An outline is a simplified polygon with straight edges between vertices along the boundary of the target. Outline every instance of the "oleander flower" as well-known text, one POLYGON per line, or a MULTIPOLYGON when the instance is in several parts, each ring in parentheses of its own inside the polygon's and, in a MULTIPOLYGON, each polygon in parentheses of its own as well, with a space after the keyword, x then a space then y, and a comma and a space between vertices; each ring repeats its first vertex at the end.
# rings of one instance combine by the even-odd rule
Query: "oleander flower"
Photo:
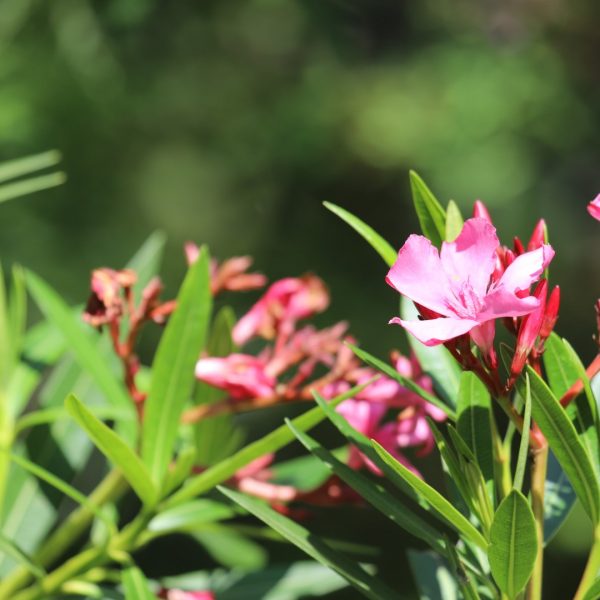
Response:
POLYGON ((589 203, 587 209, 590 215, 595 219, 600 220, 600 194, 598 194, 594 200, 589 203))
POLYGON ((235 353, 223 358, 216 357, 201 358, 196 364, 195 372, 196 378, 208 384, 224 390, 234 399, 238 400, 269 397, 275 394, 276 379, 266 372, 266 364, 261 358, 243 354, 235 353))
POLYGON ((517 256, 497 278, 493 277, 495 272, 497 252, 500 246, 496 231, 492 224, 481 218, 473 218, 466 221, 459 236, 452 242, 444 242, 439 252, 425 236, 411 235, 399 252, 396 260, 386 278, 388 284, 426 310, 433 317, 418 321, 408 321, 395 317, 389 322, 401 325, 428 347, 437 345, 470 332, 476 337, 481 328, 489 328, 489 322, 502 317, 519 317, 530 313, 539 306, 539 300, 529 294, 529 287, 539 279, 555 254, 550 245, 545 244, 537 249, 517 256))
POLYGON ((258 302, 239 321, 234 328, 232 335, 235 343, 241 346, 255 336, 260 336, 267 339, 273 339, 282 331, 286 336, 291 334, 297 321, 304 319, 324 310, 329 305, 329 296, 326 286, 320 278, 310 274, 299 278, 284 278, 272 284, 258 302))

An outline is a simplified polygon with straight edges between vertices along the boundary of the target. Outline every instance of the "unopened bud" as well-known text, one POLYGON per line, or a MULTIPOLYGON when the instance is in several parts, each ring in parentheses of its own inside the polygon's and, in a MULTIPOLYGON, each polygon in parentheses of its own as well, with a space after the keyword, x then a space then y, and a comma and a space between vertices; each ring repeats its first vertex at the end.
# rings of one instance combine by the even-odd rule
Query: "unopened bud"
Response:
POLYGON ((560 287, 556 285, 547 299, 544 317, 540 331, 540 337, 542 341, 546 340, 551 334, 558 319, 558 316, 560 304, 560 287))
POLYGON ((545 314, 547 291, 547 280, 542 279, 538 285, 533 295, 540 301, 539 306, 531 313, 527 315, 522 319, 517 338, 516 348, 511 367, 511 376, 515 378, 521 373, 540 333, 545 314))
POLYGON ((515 236, 513 241, 514 253, 517 256, 519 256, 525 252, 524 246, 520 239, 516 236, 515 236))
POLYGON ((532 251, 537 249, 541 247, 546 243, 548 238, 547 227, 544 219, 540 219, 536 225, 527 246, 527 251, 532 251))
POLYGON ((480 218, 484 219, 490 223, 492 223, 492 220, 488 210, 484 203, 477 199, 474 204, 473 213, 473 218, 480 218))

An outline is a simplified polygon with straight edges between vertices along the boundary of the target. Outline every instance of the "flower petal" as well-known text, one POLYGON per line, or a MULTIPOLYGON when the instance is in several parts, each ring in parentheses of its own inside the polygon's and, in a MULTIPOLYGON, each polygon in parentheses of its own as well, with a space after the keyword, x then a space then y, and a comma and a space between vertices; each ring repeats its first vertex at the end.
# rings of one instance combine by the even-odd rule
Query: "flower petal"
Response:
POLYGON ((502 287, 514 294, 519 291, 528 290, 531 285, 539 279, 543 271, 548 265, 554 256, 554 251, 550 245, 546 244, 536 250, 522 254, 515 259, 507 268, 495 287, 497 289, 502 287))
POLYGON ((494 226, 483 218, 473 218, 465 221, 461 232, 454 242, 444 242, 440 253, 442 265, 451 283, 458 283, 469 282, 476 295, 483 297, 486 293, 496 261, 496 251, 499 245, 499 241, 494 226))
POLYGON ((587 209, 590 215, 594 218, 600 221, 600 193, 593 201, 588 204, 587 209))
POLYGON ((442 318, 419 321, 405 321, 397 317, 392 319, 389 323, 398 324, 402 326, 406 329, 417 339, 427 346, 434 346, 455 338, 468 332, 479 324, 478 321, 470 319, 446 318, 442 318))
POLYGON ((438 252, 427 238, 412 234, 407 240, 398 253, 397 259, 387 274, 386 281, 389 285, 412 300, 440 314, 448 316, 453 314, 448 305, 448 292, 450 284, 442 266, 438 252))
POLYGON ((483 308, 477 315, 477 319, 482 322, 503 317, 516 317, 529 314, 539 306, 539 300, 532 296, 528 296, 524 298, 520 298, 503 287, 501 287, 490 294, 485 298, 483 308))

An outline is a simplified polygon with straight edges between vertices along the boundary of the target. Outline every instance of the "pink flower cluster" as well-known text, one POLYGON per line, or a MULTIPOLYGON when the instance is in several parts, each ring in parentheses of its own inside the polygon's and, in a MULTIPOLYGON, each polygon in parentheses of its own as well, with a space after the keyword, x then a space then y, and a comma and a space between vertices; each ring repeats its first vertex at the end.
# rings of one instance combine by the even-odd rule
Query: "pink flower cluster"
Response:
POLYGON ((554 255, 553 248, 545 243, 546 229, 544 221, 540 221, 535 228, 527 247, 516 237, 512 250, 501 245, 486 207, 479 200, 475 205, 473 218, 466 221, 458 237, 453 242, 443 242, 439 252, 425 236, 411 235, 400 251, 386 278, 388 284, 414 302, 420 312, 421 321, 408 321, 395 317, 389 322, 401 325, 428 347, 444 343, 467 370, 480 370, 479 375, 492 387, 499 388, 497 361, 494 345, 496 320, 500 319, 517 338, 515 354, 511 371, 511 383, 520 373, 529 357, 534 363, 543 349, 543 342, 550 334, 558 317, 559 289, 555 288, 548 299, 548 287, 543 275, 554 255), (483 367, 475 357, 470 346, 471 341, 480 349, 485 363, 483 367))
MULTIPOLYGON (((312 399, 312 390, 319 390, 324 397, 331 398, 371 379, 379 374, 372 369, 363 367, 344 341, 355 341, 347 335, 347 325, 342 323, 320 330, 299 322, 325 309, 329 303, 329 294, 323 282, 313 274, 298 278, 286 278, 272 284, 248 312, 238 321, 233 330, 234 341, 240 346, 259 337, 267 343, 258 356, 237 352, 224 357, 201 357, 196 364, 196 377, 201 381, 226 391, 230 405, 258 407, 289 401, 312 399)), ((414 472, 418 472, 404 455, 406 449, 415 448, 420 457, 433 449, 434 442, 426 417, 442 422, 445 418, 443 411, 429 404, 391 378, 381 376, 353 398, 342 403, 337 409, 359 432, 378 441, 414 472)), ((265 498, 276 504, 308 497, 293 488, 272 483, 269 469, 274 457, 268 454, 235 475, 234 482, 243 491, 265 498)), ((423 374, 415 358, 409 359, 396 353, 392 362, 402 375, 415 381, 428 392, 433 393, 432 379, 423 374)), ((311 500, 320 501, 345 498, 339 484, 332 479, 322 490, 310 494, 311 500)), ((379 471, 356 448, 350 448, 349 466, 379 471)))

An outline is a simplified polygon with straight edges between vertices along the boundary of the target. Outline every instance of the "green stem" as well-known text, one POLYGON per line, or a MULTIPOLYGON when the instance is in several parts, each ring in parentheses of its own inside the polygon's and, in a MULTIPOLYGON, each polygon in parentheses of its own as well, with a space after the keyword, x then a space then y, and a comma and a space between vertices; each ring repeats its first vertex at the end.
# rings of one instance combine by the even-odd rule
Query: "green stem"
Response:
MULTIPOLYGON (((60 527, 50 536, 46 542, 34 556, 34 560, 43 567, 47 567, 53 563, 73 545, 90 525, 93 519, 93 514, 86 507, 80 507, 73 511, 60 527)), ((91 494, 89 499, 94 504, 98 506, 117 500, 128 489, 127 484, 119 471, 113 469, 104 479, 91 494)), ((20 589, 29 584, 32 579, 30 571, 23 567, 19 567, 4 579, 0 584, 0 600, 8 600, 14 598, 14 594, 20 589)))
POLYGON ((7 403, 7 397, 3 392, 0 396, 0 515, 2 515, 10 466, 10 454, 14 438, 14 423, 9 413, 7 403))
POLYGON ((583 575, 576 593, 573 600, 582 600, 585 596, 586 593, 596 578, 600 569, 600 525, 597 525, 594 534, 594 540, 583 575))
POLYGON ((543 566, 544 538, 544 495, 548 461, 549 448, 547 443, 541 448, 534 451, 531 475, 531 486, 532 508, 536 524, 536 529, 538 544, 537 554, 533 572, 528 586, 527 595, 528 600, 542 600, 543 566))
POLYGON ((494 479, 496 483, 496 495, 499 502, 506 497, 512 488, 512 478, 510 468, 510 460, 511 452, 510 443, 508 446, 504 445, 498 431, 495 417, 492 411, 490 411, 490 419, 494 459, 494 479))

